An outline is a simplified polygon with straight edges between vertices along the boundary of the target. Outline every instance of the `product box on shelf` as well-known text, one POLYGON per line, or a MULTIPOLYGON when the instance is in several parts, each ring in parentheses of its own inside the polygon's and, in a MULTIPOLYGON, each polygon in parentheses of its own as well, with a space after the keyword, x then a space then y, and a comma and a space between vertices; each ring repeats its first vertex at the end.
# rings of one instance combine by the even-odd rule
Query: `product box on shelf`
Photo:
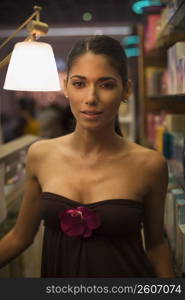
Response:
POLYGON ((178 133, 172 132, 171 154, 171 158, 169 162, 169 165, 177 183, 182 186, 185 186, 184 169, 184 157, 185 139, 185 135, 182 133, 178 133))
POLYGON ((158 150, 162 152, 162 138, 164 131, 165 127, 165 123, 164 122, 167 114, 168 114, 167 112, 163 110, 159 114, 155 112, 151 112, 147 113, 147 137, 153 147, 158 150))
POLYGON ((177 228, 176 248, 176 252, 175 259, 176 257, 176 262, 181 272, 181 273, 185 273, 185 224, 179 224, 177 228))
POLYGON ((159 22, 161 17, 160 14, 152 14, 147 17, 147 24, 145 30, 145 42, 144 46, 146 53, 150 51, 151 49, 155 47, 156 42, 158 34, 159 26, 159 22))
POLYGON ((162 124, 158 126, 157 125, 156 132, 156 138, 155 147, 159 152, 163 153, 164 151, 164 142, 163 144, 165 130, 165 126, 162 124))
POLYGON ((171 6, 175 9, 173 10, 176 11, 182 3, 184 0, 171 0, 170 2, 171 6))
POLYGON ((179 228, 179 225, 185 225, 185 197, 183 195, 179 195, 179 199, 178 197, 175 203, 175 236, 176 240, 175 249, 175 254, 176 260, 178 260, 177 258, 179 254, 179 244, 178 246, 179 240, 178 232, 179 228))
POLYGON ((150 142, 154 148, 156 136, 156 118, 155 120, 156 114, 152 112, 149 112, 147 115, 147 137, 150 142))
POLYGON ((167 114, 166 117, 165 121, 167 129, 172 132, 180 132, 184 133, 185 131, 185 114, 167 114))
POLYGON ((172 159, 172 155, 173 151, 172 153, 173 141, 173 134, 169 131, 165 130, 164 134, 163 135, 163 153, 164 157, 168 160, 172 159))
POLYGON ((175 212, 176 207, 176 203, 177 199, 185 199, 185 192, 180 188, 175 188, 177 189, 172 189, 171 191, 167 193, 167 195, 165 203, 165 208, 164 223, 166 232, 173 252, 175 253, 176 245, 176 210, 175 212))
POLYGON ((147 67, 146 70, 146 80, 147 92, 147 96, 157 96, 162 94, 163 92, 163 88, 162 81, 165 70, 165 68, 153 67, 147 67))
POLYGON ((167 5, 161 12, 160 14, 160 18, 158 22, 158 28, 159 26, 158 35, 160 35, 161 33, 164 29, 166 25, 169 21, 172 16, 174 11, 173 10, 171 7, 172 6, 167 5))
POLYGON ((6 219, 7 215, 7 207, 5 199, 4 191, 5 175, 5 165, 4 163, 0 163, 0 224, 6 219))
POLYGON ((182 77, 182 73, 184 72, 183 68, 185 53, 185 42, 178 42, 173 45, 173 46, 169 48, 167 52, 168 62, 168 79, 169 77, 168 85, 168 93, 171 94, 178 94, 183 93, 178 89, 181 84, 179 81, 182 77))
POLYGON ((181 196, 183 197, 181 199, 177 199, 176 204, 176 223, 179 224, 177 223, 181 224, 185 224, 185 197, 181 196))
POLYGON ((176 66, 175 51, 175 47, 173 46, 174 47, 170 47, 167 52, 168 70, 168 94, 176 94, 177 86, 177 79, 176 66))
POLYGON ((185 54, 184 52, 184 56, 179 59, 177 65, 177 90, 179 94, 184 93, 185 93, 185 54))

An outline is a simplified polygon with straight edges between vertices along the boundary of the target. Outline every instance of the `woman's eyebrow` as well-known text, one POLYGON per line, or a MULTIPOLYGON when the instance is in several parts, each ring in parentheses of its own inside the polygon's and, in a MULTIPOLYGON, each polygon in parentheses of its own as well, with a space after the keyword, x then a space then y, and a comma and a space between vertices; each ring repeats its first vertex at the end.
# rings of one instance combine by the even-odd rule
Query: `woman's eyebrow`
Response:
POLYGON ((112 77, 102 77, 98 79, 98 81, 102 81, 111 80, 117 81, 116 78, 112 77))
POLYGON ((80 79, 86 79, 86 77, 81 75, 74 75, 69 78, 71 79, 75 77, 79 78, 80 79))
MULTIPOLYGON (((102 77, 98 78, 98 81, 102 81, 111 80, 118 81, 113 77, 109 77, 105 76, 107 77, 102 77)), ((84 76, 80 75, 74 75, 70 77, 70 79, 74 78, 78 77, 77 78, 85 80, 88 79, 84 76)))

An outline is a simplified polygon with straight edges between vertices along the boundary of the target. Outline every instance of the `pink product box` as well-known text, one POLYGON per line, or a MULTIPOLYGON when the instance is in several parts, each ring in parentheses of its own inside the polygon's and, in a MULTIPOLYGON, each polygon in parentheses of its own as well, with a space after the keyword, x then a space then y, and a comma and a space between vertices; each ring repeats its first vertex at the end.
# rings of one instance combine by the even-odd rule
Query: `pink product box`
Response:
POLYGON ((184 69, 185 49, 185 42, 178 42, 168 49, 168 65, 169 79, 168 90, 169 94, 178 94, 183 93, 184 89, 184 69))
POLYGON ((185 56, 181 57, 178 61, 177 66, 177 90, 178 94, 185 93, 185 56))

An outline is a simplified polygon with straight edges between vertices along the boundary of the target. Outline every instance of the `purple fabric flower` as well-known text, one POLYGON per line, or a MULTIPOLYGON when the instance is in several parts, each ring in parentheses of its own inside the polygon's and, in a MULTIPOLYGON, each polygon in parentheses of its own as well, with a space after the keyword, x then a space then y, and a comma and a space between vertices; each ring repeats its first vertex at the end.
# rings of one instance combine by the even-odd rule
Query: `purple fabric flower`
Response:
POLYGON ((60 214, 60 226, 63 232, 70 236, 77 236, 81 235, 84 237, 90 237, 92 234, 92 230, 97 228, 100 226, 101 222, 100 223, 100 218, 98 215, 88 208, 81 206, 80 206, 76 208, 78 209, 68 209, 64 211, 60 214))

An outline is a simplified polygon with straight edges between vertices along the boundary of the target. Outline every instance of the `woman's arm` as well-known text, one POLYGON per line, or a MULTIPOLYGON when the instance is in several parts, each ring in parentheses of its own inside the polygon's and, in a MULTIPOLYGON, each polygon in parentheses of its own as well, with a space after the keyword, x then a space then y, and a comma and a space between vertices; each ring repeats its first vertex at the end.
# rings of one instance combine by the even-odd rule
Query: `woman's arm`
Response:
POLYGON ((40 210, 40 204, 39 200, 41 189, 35 175, 36 167, 34 166, 38 165, 39 154, 39 146, 40 142, 36 142, 30 146, 27 154, 26 171, 26 181, 23 199, 18 217, 15 225, 11 231, 3 237, 0 241, 0 267, 4 266, 17 256, 30 245, 31 245, 38 230, 41 221, 40 210))
POLYGON ((149 189, 147 194, 144 200, 144 227, 145 245, 148 256, 150 260, 153 265, 155 270, 158 277, 176 277, 173 269, 172 256, 168 243, 165 239, 164 232, 164 208, 167 190, 168 184, 168 167, 167 162, 161 153, 157 151, 152 150, 147 157, 147 170, 149 181, 149 189))

